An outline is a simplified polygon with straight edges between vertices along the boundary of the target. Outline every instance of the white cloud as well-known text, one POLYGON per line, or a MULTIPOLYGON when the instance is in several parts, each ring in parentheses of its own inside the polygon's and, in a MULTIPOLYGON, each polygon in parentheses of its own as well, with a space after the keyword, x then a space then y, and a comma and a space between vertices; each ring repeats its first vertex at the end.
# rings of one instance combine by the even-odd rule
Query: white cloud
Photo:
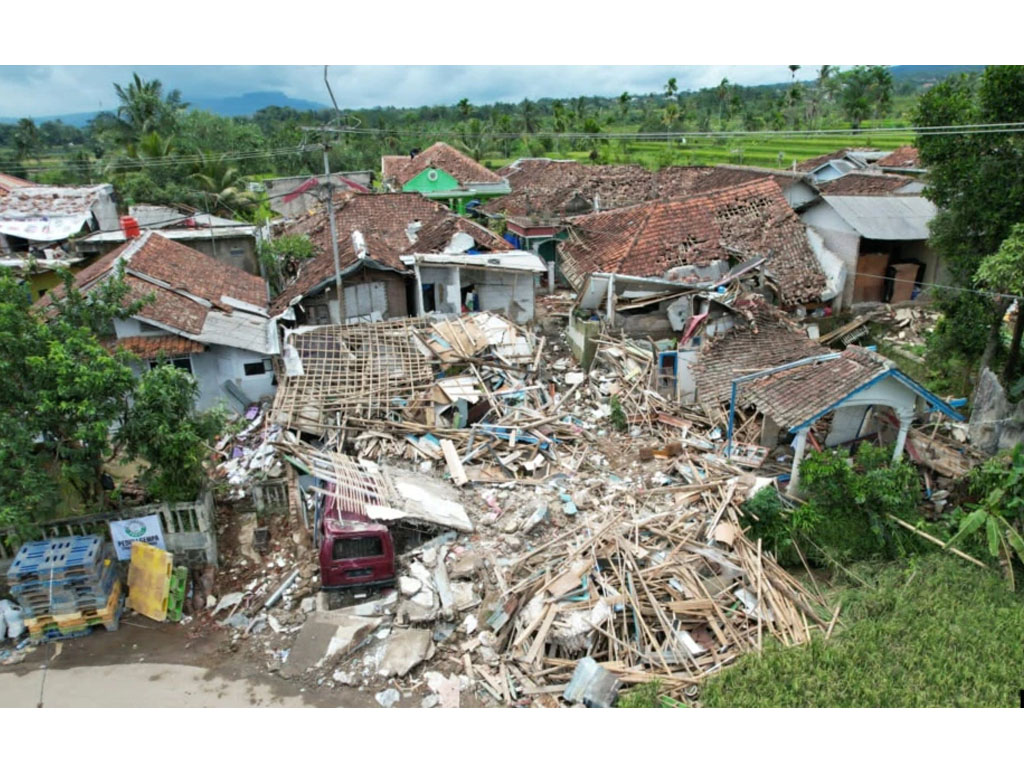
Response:
MULTIPOLYGON (((329 70, 332 87, 342 109, 387 106, 403 107, 453 104, 464 97, 477 104, 499 101, 518 102, 525 98, 589 96, 615 96, 624 91, 643 93, 661 90, 669 77, 676 77, 681 89, 686 90, 717 85, 723 77, 746 86, 787 81, 790 75, 786 66, 493 66, 399 66, 381 65, 377 66, 332 66, 329 70)), ((255 91, 280 91, 289 97, 329 103, 321 66, 189 66, 0 66, 0 109, 5 117, 44 116, 115 108, 117 102, 112 83, 128 83, 134 71, 146 79, 159 78, 167 89, 178 88, 187 99, 236 96, 255 91)), ((814 66, 807 65, 799 75, 812 78, 814 66)))

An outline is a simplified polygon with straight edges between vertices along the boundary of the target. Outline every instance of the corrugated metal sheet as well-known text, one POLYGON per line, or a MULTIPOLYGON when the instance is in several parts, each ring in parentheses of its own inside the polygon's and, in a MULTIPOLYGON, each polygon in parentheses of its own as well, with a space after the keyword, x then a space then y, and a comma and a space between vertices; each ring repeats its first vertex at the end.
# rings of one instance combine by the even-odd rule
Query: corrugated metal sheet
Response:
POLYGON ((824 196, 824 200, 854 229, 863 237, 878 240, 923 240, 929 237, 928 224, 938 212, 934 204, 922 197, 898 196, 824 196))

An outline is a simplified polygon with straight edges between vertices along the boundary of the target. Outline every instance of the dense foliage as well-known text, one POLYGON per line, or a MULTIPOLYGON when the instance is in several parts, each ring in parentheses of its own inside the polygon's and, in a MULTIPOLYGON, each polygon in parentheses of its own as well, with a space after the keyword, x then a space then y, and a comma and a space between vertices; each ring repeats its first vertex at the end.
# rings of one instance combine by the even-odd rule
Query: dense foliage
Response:
POLYGON ((139 380, 130 409, 116 439, 125 445, 127 461, 142 457, 149 465, 140 478, 150 495, 167 502, 188 501, 197 497, 207 475, 202 461, 209 455, 211 442, 224 426, 224 415, 216 409, 197 414, 195 405, 198 389, 195 379, 187 372, 168 364, 160 364, 147 371, 139 380))
MULTIPOLYGON (((1014 225, 1024 221, 1024 136, 1018 132, 990 132, 923 134, 916 139, 922 164, 930 170, 925 195, 941 209, 931 224, 931 243, 945 259, 954 286, 974 289, 978 280, 978 270, 983 260, 1000 249, 1014 225)), ((922 94, 914 114, 915 125, 924 126, 1024 122, 1024 66, 989 66, 980 77, 960 75, 946 80, 922 94)), ((950 354, 969 365, 991 359, 998 349, 1000 320, 1009 302, 977 297, 958 291, 939 292, 939 303, 949 320, 936 331, 937 340, 929 346, 929 363, 939 367, 947 366, 950 354), (976 333, 979 324, 987 325, 991 332, 976 333)), ((1011 357, 1015 366, 1016 347, 1011 357)))
POLYGON ((1016 707, 1024 671, 1024 656, 1018 650, 1024 631, 1024 604, 1019 596, 1005 589, 995 572, 983 570, 944 554, 936 554, 880 567, 873 576, 860 569, 868 584, 832 597, 842 601, 841 626, 828 642, 818 635, 806 646, 791 647, 769 644, 762 655, 748 654, 737 663, 709 680, 701 694, 703 705, 714 707, 1016 707))
POLYGON ((0 527, 24 527, 69 512, 101 508, 106 502, 101 479, 103 465, 115 457, 117 444, 110 438, 117 424, 128 426, 125 437, 136 433, 131 444, 134 453, 151 460, 156 483, 149 489, 156 495, 177 493, 171 481, 193 481, 196 448, 188 429, 208 440, 211 423, 193 414, 182 393, 194 391, 194 386, 160 372, 146 376, 140 388, 130 367, 133 357, 120 350, 109 350, 98 340, 111 334, 113 320, 135 315, 147 300, 130 301, 122 272, 85 295, 76 290, 71 273, 63 272, 64 290, 44 312, 33 307, 29 293, 7 269, 0 269, 0 396, 0 527), (168 430, 181 432, 166 446, 153 447, 168 430))

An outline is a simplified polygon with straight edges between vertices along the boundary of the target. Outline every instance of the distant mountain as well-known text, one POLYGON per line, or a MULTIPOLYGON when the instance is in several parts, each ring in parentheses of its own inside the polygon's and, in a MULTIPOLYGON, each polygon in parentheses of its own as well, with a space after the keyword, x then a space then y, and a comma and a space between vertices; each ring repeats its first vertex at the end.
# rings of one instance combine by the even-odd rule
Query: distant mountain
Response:
MULTIPOLYGON (((320 110, 327 109, 325 105, 312 101, 291 98, 279 91, 245 93, 241 96, 223 97, 192 98, 184 97, 192 108, 208 111, 225 117, 248 116, 264 108, 273 106, 294 108, 299 111, 320 110)), ((44 116, 33 118, 37 124, 49 121, 59 120, 68 125, 83 127, 99 112, 89 112, 44 116)), ((0 123, 16 123, 19 118, 9 117, 0 117, 0 123)))
POLYGON ((951 75, 972 72, 981 72, 985 69, 985 65, 902 65, 890 67, 890 72, 895 82, 900 82, 904 81, 919 84, 934 84, 951 75))
POLYGON ((272 106, 285 107, 290 107, 299 111, 318 110, 327 109, 325 105, 316 102, 288 97, 284 93, 275 91, 245 93, 241 96, 213 98, 185 98, 194 108, 208 111, 223 116, 248 116, 264 108, 272 106))

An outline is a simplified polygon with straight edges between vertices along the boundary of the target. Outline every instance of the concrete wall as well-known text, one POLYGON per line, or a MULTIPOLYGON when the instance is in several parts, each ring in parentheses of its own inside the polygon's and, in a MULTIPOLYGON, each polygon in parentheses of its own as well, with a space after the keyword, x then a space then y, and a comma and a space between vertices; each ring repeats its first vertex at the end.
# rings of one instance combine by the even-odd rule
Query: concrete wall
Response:
POLYGON ((532 273, 515 273, 476 269, 463 267, 459 269, 461 287, 473 285, 480 301, 480 309, 502 313, 515 323, 527 323, 534 319, 535 278, 532 273))
POLYGON ((846 268, 846 280, 837 309, 848 306, 852 303, 860 248, 860 235, 855 231, 826 203, 822 202, 811 207, 799 215, 801 220, 821 236, 827 249, 837 256, 846 268))
POLYGON ((601 325, 599 321, 581 320, 571 313, 566 330, 566 337, 573 355, 583 368, 589 369, 596 352, 596 340, 600 333, 601 325))
POLYGON ((236 267, 254 275, 260 275, 259 266, 256 249, 256 236, 243 236, 201 238, 177 241, 214 258, 221 263, 236 267))
POLYGON ((461 298, 460 294, 459 269, 455 267, 420 267, 421 283, 425 285, 433 284, 433 293, 435 305, 434 311, 449 314, 457 314, 461 312, 461 298))

